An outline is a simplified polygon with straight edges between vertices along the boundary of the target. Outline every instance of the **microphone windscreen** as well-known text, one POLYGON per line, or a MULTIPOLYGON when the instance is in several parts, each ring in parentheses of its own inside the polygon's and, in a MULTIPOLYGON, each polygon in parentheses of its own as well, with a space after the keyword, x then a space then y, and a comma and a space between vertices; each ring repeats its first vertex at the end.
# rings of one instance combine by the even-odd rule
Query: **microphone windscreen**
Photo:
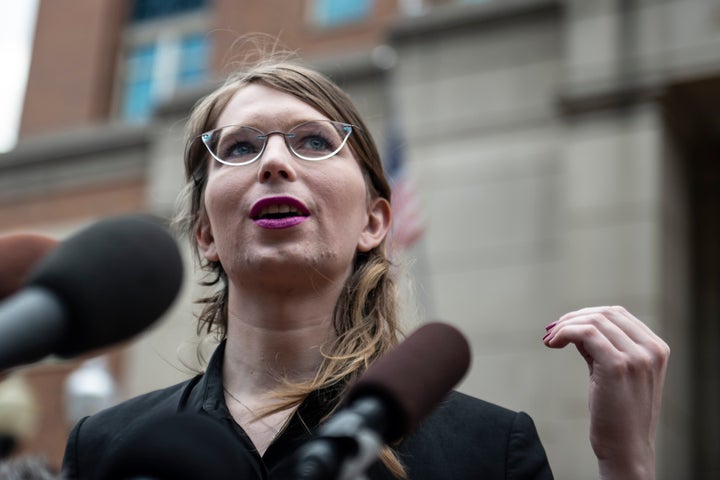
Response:
POLYGON ((68 320, 65 335, 54 353, 68 357, 124 340, 143 330, 160 317, 176 297, 182 283, 182 258, 175 240, 159 222, 151 217, 142 215, 128 215, 102 220, 80 231, 63 242, 41 261, 28 279, 28 284, 45 288, 57 296, 65 308, 68 320))
POLYGON ((21 288, 34 266, 58 244, 57 240, 41 235, 20 233, 22 234, 10 234, 0 237, 0 300, 10 296, 21 288))
POLYGON ((100 464, 100 478, 104 480, 124 480, 138 478, 160 480, 194 480, 198 479, 237 480, 260 478, 260 474, 254 471, 247 451, 233 435, 217 421, 199 414, 185 413, 179 413, 171 415, 156 417, 139 427, 118 443, 100 464))
POLYGON ((464 376, 470 366, 470 347, 465 337, 457 328, 445 323, 434 322, 423 325, 397 347, 373 363, 350 390, 345 400, 345 404, 350 404, 355 400, 365 396, 380 397, 393 413, 389 416, 387 428, 383 438, 387 442, 393 442, 412 430, 446 397, 451 390, 464 376))

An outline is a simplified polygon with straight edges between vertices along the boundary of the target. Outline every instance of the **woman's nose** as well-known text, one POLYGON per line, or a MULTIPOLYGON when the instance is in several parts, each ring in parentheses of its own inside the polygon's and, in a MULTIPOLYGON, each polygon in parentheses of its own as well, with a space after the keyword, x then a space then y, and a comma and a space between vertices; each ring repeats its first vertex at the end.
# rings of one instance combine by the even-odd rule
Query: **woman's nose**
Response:
POLYGON ((295 159, 293 155, 290 151, 282 135, 272 135, 267 138, 267 143, 264 152, 259 160, 260 164, 258 181, 265 182, 275 179, 282 179, 294 181, 296 178, 295 163, 295 159))

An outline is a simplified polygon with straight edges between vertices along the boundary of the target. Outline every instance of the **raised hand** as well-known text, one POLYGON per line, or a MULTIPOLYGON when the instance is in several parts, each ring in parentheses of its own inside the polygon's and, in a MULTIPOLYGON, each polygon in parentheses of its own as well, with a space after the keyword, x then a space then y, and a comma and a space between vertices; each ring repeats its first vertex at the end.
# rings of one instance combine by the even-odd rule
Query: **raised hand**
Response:
POLYGON ((659 416, 665 372, 670 352, 668 345, 644 324, 621 306, 588 308, 569 313, 546 327, 547 333, 543 339, 545 345, 551 348, 562 348, 571 343, 575 345, 588 364, 590 381, 589 386, 589 406, 591 418, 590 433, 591 445, 598 459, 600 479, 654 479, 655 447, 655 437, 659 416))

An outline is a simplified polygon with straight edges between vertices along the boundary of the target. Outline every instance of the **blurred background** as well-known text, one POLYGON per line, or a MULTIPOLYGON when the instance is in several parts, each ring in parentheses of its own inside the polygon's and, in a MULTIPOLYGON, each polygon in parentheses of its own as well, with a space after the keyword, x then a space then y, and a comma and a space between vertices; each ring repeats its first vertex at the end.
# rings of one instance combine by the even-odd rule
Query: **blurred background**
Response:
MULTIPOLYGON (((349 92, 371 127, 394 179, 398 260, 408 264, 407 288, 413 290, 419 319, 441 319, 456 324, 469 336, 474 350, 473 368, 459 389, 534 417, 557 479, 592 479, 597 467, 588 441, 587 368, 575 350, 549 351, 540 342, 545 325, 571 309, 600 304, 623 304, 667 340, 672 349, 659 436, 658 479, 707 479, 720 477, 720 248, 720 2, 709 0, 36 0, 32 48, 24 96, 7 87, 3 95, 19 105, 19 127, 3 127, 5 153, 0 154, 0 234, 31 231, 61 239, 86 224, 111 215, 143 211, 170 218, 183 177, 184 122, 193 103, 216 87, 247 53, 239 36, 256 31, 274 35, 308 64, 328 74, 349 92)), ((15 455, 43 455, 57 469, 69 429, 79 417, 131 396, 180 381, 203 367, 196 352, 207 351, 195 334, 193 299, 200 293, 196 276, 188 275, 180 298, 157 326, 135 341, 71 362, 49 361, 18 371, 0 387, 0 435, 16 439, 15 455)), ((3 63, 15 57, 21 47, 3 39, 3 63)), ((193 260, 186 246, 186 271, 193 272, 193 260)))

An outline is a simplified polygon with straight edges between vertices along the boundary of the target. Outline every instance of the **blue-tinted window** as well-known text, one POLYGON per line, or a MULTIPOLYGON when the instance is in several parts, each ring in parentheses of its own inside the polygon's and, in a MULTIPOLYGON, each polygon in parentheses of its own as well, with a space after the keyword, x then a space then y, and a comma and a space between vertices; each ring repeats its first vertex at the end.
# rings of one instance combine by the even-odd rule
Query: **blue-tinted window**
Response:
POLYGON ((148 117, 152 106, 152 82, 148 80, 131 83, 127 85, 124 107, 124 117, 129 121, 135 122, 144 120, 148 117))
POLYGON ((177 78, 179 86, 190 86, 195 85, 202 81, 206 78, 209 65, 209 46, 207 38, 204 34, 196 34, 185 37, 181 40, 180 51, 180 59, 177 78))
POLYGON ((207 79, 209 70, 209 55, 210 47, 207 35, 196 33, 177 37, 173 40, 140 45, 132 49, 127 57, 122 114, 124 119, 131 122, 141 122, 148 119, 159 102, 165 99, 161 95, 168 95, 181 88, 196 85, 207 79))
POLYGON ((123 116, 130 121, 137 121, 147 118, 153 106, 153 83, 154 69, 157 53, 157 49, 155 44, 146 44, 134 48, 130 53, 127 62, 127 68, 123 109, 123 116))
POLYGON ((373 0, 315 0, 314 17, 315 23, 321 26, 327 27, 331 27, 359 21, 366 19, 370 16, 373 4, 373 0))
POLYGON ((207 6, 207 0, 133 0, 131 19, 134 22, 149 20, 180 14, 203 8, 207 6))

